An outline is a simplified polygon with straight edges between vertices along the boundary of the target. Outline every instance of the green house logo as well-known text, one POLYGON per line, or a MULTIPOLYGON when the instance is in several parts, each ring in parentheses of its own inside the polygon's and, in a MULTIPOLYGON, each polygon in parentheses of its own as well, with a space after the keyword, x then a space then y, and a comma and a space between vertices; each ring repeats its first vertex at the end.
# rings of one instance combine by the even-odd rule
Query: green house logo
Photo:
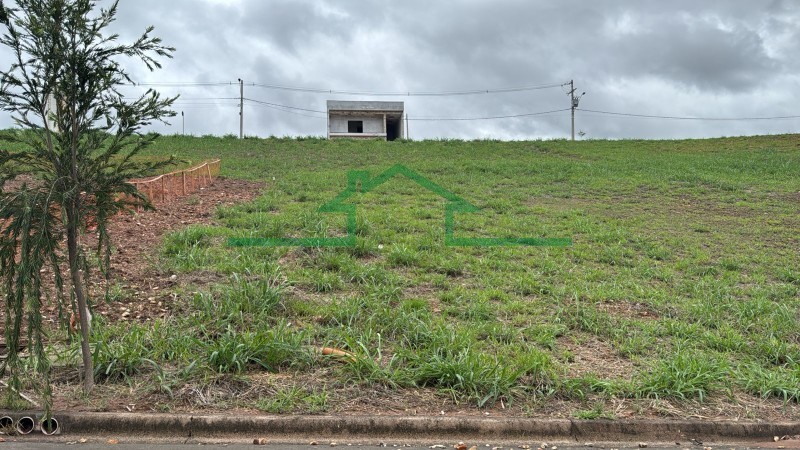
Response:
POLYGON ((472 213, 480 211, 478 207, 451 192, 403 165, 395 165, 371 179, 368 171, 349 171, 347 188, 334 198, 320 207, 317 211, 327 213, 346 213, 346 225, 347 235, 343 237, 287 238, 232 238, 227 242, 232 246, 253 246, 268 247, 289 246, 312 247, 354 247, 356 243, 356 206, 345 202, 358 193, 367 193, 384 184, 397 175, 402 175, 428 190, 447 200, 444 209, 445 246, 479 247, 512 246, 550 246, 563 247, 572 245, 572 240, 568 238, 528 238, 524 237, 510 238, 474 238, 454 236, 455 213, 472 213))

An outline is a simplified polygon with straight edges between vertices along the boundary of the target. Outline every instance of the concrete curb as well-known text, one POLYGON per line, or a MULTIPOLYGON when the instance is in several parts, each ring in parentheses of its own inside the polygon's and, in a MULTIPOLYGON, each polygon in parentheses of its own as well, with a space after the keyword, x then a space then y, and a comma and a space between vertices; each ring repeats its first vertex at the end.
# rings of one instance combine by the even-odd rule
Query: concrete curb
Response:
MULTIPOLYGON (((59 420, 64 435, 109 435, 148 438, 160 437, 210 439, 234 436, 241 438, 265 437, 271 439, 306 443, 313 439, 387 440, 418 441, 436 439, 463 441, 478 439, 499 441, 536 440, 587 442, 634 441, 668 442, 685 441, 694 438, 705 441, 762 441, 777 436, 800 434, 800 423, 766 423, 723 421, 655 420, 584 420, 505 418, 391 416, 271 416, 191 415, 57 412, 53 415, 59 420)), ((21 417, 24 413, 14 412, 11 417, 21 417)))

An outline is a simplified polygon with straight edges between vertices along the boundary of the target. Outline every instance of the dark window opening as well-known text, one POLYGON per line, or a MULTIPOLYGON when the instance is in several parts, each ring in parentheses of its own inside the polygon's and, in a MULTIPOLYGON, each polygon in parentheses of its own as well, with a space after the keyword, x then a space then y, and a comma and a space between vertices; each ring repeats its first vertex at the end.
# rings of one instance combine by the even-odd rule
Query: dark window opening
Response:
POLYGON ((348 121, 348 133, 363 133, 363 121, 348 121))

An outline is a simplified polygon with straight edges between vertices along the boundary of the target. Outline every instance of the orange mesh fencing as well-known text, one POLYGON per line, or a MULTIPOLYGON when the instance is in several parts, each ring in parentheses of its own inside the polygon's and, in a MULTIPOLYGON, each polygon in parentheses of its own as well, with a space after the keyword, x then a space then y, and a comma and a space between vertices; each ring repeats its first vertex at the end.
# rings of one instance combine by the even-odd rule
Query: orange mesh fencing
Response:
POLYGON ((131 180, 130 182, 154 204, 165 203, 177 198, 188 195, 210 185, 219 175, 221 162, 217 159, 212 161, 205 162, 191 168, 172 172, 141 180, 131 180))

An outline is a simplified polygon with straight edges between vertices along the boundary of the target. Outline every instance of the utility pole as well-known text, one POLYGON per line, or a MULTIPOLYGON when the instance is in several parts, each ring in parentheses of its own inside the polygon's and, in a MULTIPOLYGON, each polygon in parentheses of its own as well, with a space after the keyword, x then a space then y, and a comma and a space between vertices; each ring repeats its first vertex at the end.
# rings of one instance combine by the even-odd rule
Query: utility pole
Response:
POLYGON ((575 98, 574 94, 575 90, 574 85, 574 80, 570 80, 570 89, 569 93, 571 98, 571 140, 574 141, 575 139, 575 98))
POLYGON ((181 111, 182 123, 182 135, 185 135, 185 120, 184 111, 181 111))
POLYGON ((243 94, 244 92, 243 88, 244 86, 243 81, 240 77, 238 80, 239 81, 240 93, 240 105, 239 103, 240 109, 239 113, 240 115, 240 131, 239 135, 240 139, 243 139, 243 118, 244 120, 243 111, 243 106, 244 98, 243 94))
POLYGON ((571 107, 571 140, 574 141, 575 139, 575 110, 578 108, 581 97, 586 94, 584 92, 578 96, 575 96, 576 89, 574 87, 574 80, 570 80, 569 84, 570 88, 568 95, 570 95, 571 107))
POLYGON ((406 140, 410 139, 409 134, 409 130, 408 126, 409 124, 408 115, 406 112, 405 117, 406 124, 405 131, 405 138, 406 140))

